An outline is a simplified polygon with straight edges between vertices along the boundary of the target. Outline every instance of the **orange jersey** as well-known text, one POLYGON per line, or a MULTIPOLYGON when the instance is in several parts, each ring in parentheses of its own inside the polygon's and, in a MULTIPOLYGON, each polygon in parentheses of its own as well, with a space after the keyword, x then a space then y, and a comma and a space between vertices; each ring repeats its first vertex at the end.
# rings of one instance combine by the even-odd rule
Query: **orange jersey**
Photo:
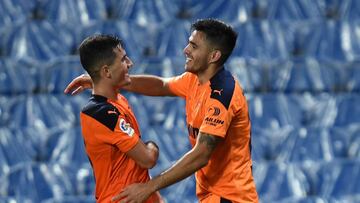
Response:
POLYGON ((207 165, 196 172, 197 194, 200 202, 205 201, 212 194, 216 195, 225 200, 230 200, 233 202, 258 202, 258 198, 252 174, 251 147, 250 130, 251 126, 249 118, 247 102, 242 90, 239 84, 228 71, 222 68, 206 84, 200 84, 196 75, 189 73, 185 73, 179 76, 172 78, 169 82, 169 87, 172 92, 178 96, 183 97, 186 101, 186 118, 188 126, 190 143, 194 146, 199 132, 205 133, 221 137, 225 139, 217 145, 207 165))
MULTIPOLYGON (((125 97, 118 93, 118 99, 114 101, 98 95, 92 95, 88 103, 82 110, 80 114, 82 130, 86 151, 93 169, 96 185, 95 195, 97 202, 111 202, 111 198, 118 194, 124 187, 133 183, 144 182, 150 180, 148 170, 142 168, 133 160, 127 157, 125 153, 132 149, 136 145, 140 138, 140 134, 137 122, 133 113, 125 97)), ((146 202, 155 202, 150 200, 146 202)))

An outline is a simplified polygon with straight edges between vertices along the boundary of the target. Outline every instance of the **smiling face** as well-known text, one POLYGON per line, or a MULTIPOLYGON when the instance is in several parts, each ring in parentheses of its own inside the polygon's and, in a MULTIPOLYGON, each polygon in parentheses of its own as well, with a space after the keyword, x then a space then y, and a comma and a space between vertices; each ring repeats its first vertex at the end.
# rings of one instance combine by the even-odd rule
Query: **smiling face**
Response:
POLYGON ((111 81, 112 86, 116 87, 118 89, 131 83, 131 80, 128 71, 133 65, 133 63, 129 57, 127 56, 126 52, 122 47, 118 46, 114 49, 116 56, 112 64, 108 66, 109 72, 109 78, 111 81))
POLYGON ((208 68, 210 57, 211 49, 206 40, 206 37, 204 33, 200 31, 194 30, 189 38, 189 42, 188 44, 184 49, 184 53, 186 58, 185 69, 188 73, 189 72, 196 74, 200 73, 204 71, 208 68))

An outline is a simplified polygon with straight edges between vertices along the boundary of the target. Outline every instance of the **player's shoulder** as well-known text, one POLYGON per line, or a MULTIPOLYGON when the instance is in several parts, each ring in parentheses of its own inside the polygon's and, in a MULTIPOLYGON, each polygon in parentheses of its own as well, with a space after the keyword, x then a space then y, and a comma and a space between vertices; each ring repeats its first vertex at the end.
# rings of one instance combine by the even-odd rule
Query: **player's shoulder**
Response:
POLYGON ((102 124, 108 128, 113 131, 121 114, 117 108, 112 104, 107 101, 107 98, 99 95, 92 95, 92 97, 90 98, 88 103, 83 107, 81 112, 89 116, 102 124))
POLYGON ((223 68, 217 72, 210 80, 211 95, 209 96, 213 99, 217 100, 223 104, 226 109, 228 109, 235 90, 236 81, 230 72, 223 68))

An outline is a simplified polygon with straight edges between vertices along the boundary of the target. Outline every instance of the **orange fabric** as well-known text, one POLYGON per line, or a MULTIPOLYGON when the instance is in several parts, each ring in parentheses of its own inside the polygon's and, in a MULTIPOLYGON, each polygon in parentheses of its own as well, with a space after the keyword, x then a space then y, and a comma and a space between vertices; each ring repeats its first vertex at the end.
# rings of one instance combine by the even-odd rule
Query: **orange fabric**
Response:
MULTIPOLYGON (((147 169, 140 168, 135 161, 126 156, 126 152, 130 150, 136 145, 140 138, 140 134, 137 122, 133 113, 126 99, 119 94, 117 101, 107 100, 106 105, 112 104, 121 113, 118 116, 116 125, 113 130, 109 129, 95 118, 82 112, 80 114, 82 130, 86 151, 93 168, 96 185, 95 195, 98 202, 110 202, 112 197, 118 194, 124 187, 133 183, 144 182, 148 181, 150 178, 147 169), (121 124, 134 131, 125 131, 121 128, 121 124)), ((150 197, 147 202, 155 202, 154 197, 150 197)), ((116 113, 115 111, 108 111, 109 115, 116 113)))
POLYGON ((186 100, 186 118, 188 126, 190 143, 194 146, 198 132, 206 133, 224 138, 223 142, 219 143, 213 153, 207 166, 204 167, 196 172, 197 191, 197 195, 200 200, 212 194, 237 202, 258 202, 258 198, 251 170, 252 165, 250 147, 250 131, 251 125, 249 120, 247 103, 240 86, 226 70, 222 69, 213 78, 216 78, 218 86, 225 87, 233 81, 233 92, 223 88, 219 89, 212 89, 211 85, 215 85, 215 79, 212 79, 204 84, 200 84, 196 75, 190 73, 186 73, 171 79, 168 84, 171 91, 186 100), (221 98, 226 90, 228 95, 230 94, 228 107, 226 107, 226 99, 221 98), (212 98, 217 97, 221 99, 212 98))

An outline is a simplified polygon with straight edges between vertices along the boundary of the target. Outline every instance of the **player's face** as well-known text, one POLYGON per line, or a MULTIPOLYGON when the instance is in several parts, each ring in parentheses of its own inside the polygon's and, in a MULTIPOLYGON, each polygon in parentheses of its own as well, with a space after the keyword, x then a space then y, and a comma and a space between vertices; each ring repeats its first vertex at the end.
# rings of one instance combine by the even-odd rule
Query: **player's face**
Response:
POLYGON ((116 57, 112 65, 108 66, 111 72, 111 78, 114 86, 118 88, 128 85, 132 82, 131 81, 128 71, 133 65, 133 63, 130 58, 126 55, 126 52, 122 47, 118 46, 118 47, 114 49, 114 51, 116 55, 116 57))
POLYGON ((211 50, 205 38, 206 37, 204 33, 200 31, 195 31, 194 30, 189 38, 189 42, 188 44, 184 49, 184 53, 186 58, 185 69, 187 72, 191 72, 196 74, 204 71, 208 68, 209 62, 209 58, 211 51, 211 50))

